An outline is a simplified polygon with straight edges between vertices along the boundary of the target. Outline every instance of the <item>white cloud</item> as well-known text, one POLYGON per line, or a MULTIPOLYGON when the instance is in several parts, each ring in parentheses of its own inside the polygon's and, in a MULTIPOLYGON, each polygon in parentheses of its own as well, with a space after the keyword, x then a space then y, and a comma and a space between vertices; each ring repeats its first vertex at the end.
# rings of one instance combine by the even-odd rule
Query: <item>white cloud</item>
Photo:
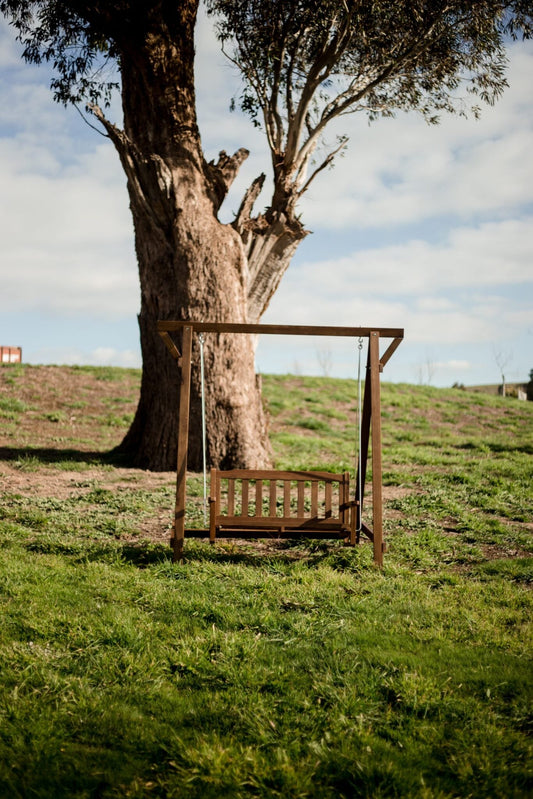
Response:
POLYGON ((453 310, 437 313, 422 313, 412 308, 407 308, 404 318, 404 326, 406 330, 406 337, 410 342, 453 345, 462 342, 468 342, 469 347, 472 343, 484 342, 494 334, 498 320, 496 316, 489 318, 483 318, 478 312, 478 308, 472 307, 467 310, 459 304, 453 310))
POLYGON ((459 371, 467 371, 472 368, 472 364, 467 360, 455 360, 454 359, 447 361, 435 361, 435 368, 445 370, 449 370, 454 372, 459 371))
POLYGON ((92 150, 84 153, 73 163, 62 165, 49 150, 15 140, 0 141, 0 171, 3 175, 2 191, 0 195, 0 238, 2 244, 0 309, 13 311, 38 309, 66 314, 82 313, 118 317, 135 313, 138 307, 138 283, 136 261, 133 251, 133 234, 123 176, 110 143, 99 144, 92 150), (33 174, 27 164, 36 165, 33 174))
POLYGON ((290 268, 265 317, 265 321, 289 320, 301 324, 337 324, 405 328, 408 341, 448 344, 482 342, 501 336, 508 338, 519 334, 531 319, 531 305, 533 301, 533 243, 530 235, 533 219, 486 223, 480 227, 451 229, 447 242, 434 244, 428 241, 415 240, 390 247, 376 247, 354 252, 351 257, 301 263, 290 268), (493 292, 501 287, 505 287, 506 295, 493 292))
POLYGON ((7 126, 13 126, 19 131, 23 131, 23 138, 38 143, 51 142, 52 138, 58 143, 57 136, 62 143, 67 141, 67 137, 61 133, 68 113, 53 103, 50 90, 42 80, 42 76, 32 72, 28 74, 24 73, 19 77, 16 71, 14 75, 9 73, 2 75, 1 85, 3 102, 0 108, 0 124, 3 128, 7 126))
POLYGON ((272 306, 264 317, 265 322, 288 320, 295 324, 339 325, 383 328, 396 327, 405 329, 405 339, 410 343, 420 342, 453 344, 464 341, 471 342, 485 341, 495 334, 499 320, 497 313, 487 317, 478 312, 478 307, 474 306, 467 309, 461 304, 450 304, 450 309, 438 311, 421 309, 412 305, 407 299, 400 303, 396 300, 368 301, 354 295, 339 296, 328 300, 315 294, 300 291, 298 295, 292 293, 283 295, 273 301, 272 306))
POLYGON ((20 64, 20 46, 16 43, 13 29, 8 26, 6 22, 2 18, 0 26, 0 69, 17 68, 20 64))
POLYGON ((86 358, 85 363, 93 365, 114 365, 128 367, 140 367, 141 363, 140 351, 128 350, 119 351, 110 347, 101 347, 94 350, 87 356, 81 356, 86 358))
POLYGON ((531 236, 533 217, 521 220, 508 220, 501 222, 490 222, 474 227, 462 227, 450 230, 447 241, 441 244, 417 239, 385 247, 374 247, 354 252, 349 256, 305 263, 290 269, 285 277, 280 291, 316 293, 322 302, 329 297, 339 297, 346 294, 368 298, 374 296, 401 296, 433 298, 431 302, 448 302, 441 296, 433 296, 442 289, 533 283, 533 240, 531 236))
POLYGON ((0 311, 41 311, 67 315, 91 314, 95 316, 114 318, 135 314, 139 305, 136 261, 133 249, 133 231, 123 173, 112 144, 85 126, 73 108, 66 110, 54 103, 47 84, 47 68, 33 68, 23 64, 12 32, 2 20, 0 24, 0 87, 3 102, 0 108, 0 209, 1 273, 0 311))
POLYGON ((120 350, 110 347, 98 347, 91 351, 87 351, 83 349, 74 347, 44 347, 32 349, 31 354, 31 362, 36 363, 73 364, 79 365, 106 366, 110 365, 128 368, 139 368, 141 364, 141 355, 139 350, 120 350))

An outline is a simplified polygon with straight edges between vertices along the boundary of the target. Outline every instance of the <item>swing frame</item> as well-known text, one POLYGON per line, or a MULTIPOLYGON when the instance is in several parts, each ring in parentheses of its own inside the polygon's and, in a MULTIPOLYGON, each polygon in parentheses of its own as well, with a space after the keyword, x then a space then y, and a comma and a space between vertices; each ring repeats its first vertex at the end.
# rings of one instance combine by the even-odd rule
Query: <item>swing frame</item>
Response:
MULTIPOLYGON (((355 502, 357 530, 363 532, 372 542, 375 565, 382 566, 385 547, 383 535, 382 486, 382 453, 380 375, 390 358, 403 340, 404 332, 403 328, 313 326, 231 323, 161 320, 157 324, 157 329, 164 343, 180 369, 180 399, 178 425, 176 485, 175 509, 171 541, 174 562, 182 560, 185 536, 207 538, 211 534, 209 529, 185 529, 186 487, 190 404, 192 344, 194 333, 219 333, 306 336, 369 338, 363 406, 361 413, 361 447, 358 460, 355 502), (372 528, 362 520, 363 503, 370 441, 372 449, 372 528), (381 356, 379 351, 381 338, 392 340, 381 356), (181 334, 181 351, 172 338, 173 333, 181 334)), ((250 535, 264 537, 264 529, 260 526, 253 527, 254 517, 250 517, 250 535)), ((295 537, 295 532, 291 531, 286 537, 295 537)), ((250 474, 254 470, 242 470, 250 474)))

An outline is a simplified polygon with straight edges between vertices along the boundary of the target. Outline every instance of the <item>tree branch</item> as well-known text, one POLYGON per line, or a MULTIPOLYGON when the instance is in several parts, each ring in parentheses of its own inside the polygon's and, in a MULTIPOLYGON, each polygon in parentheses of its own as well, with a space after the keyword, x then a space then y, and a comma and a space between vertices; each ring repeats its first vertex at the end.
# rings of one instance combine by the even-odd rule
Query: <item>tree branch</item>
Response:
POLYGON ((253 207, 262 190, 266 177, 264 172, 255 179, 247 190, 244 196, 234 222, 232 223, 234 228, 242 235, 247 222, 250 220, 253 207))
POLYGON ((142 206, 157 228, 161 226, 160 218, 166 214, 169 218, 169 224, 173 224, 173 219, 169 215, 172 204, 167 202, 173 193, 173 177, 170 169, 163 159, 157 154, 152 154, 148 156, 141 154, 130 140, 124 131, 117 127, 107 119, 101 109, 96 104, 88 104, 87 108, 101 123, 107 132, 117 151, 121 162, 131 187, 130 196, 134 196, 142 206), (157 187, 156 192, 152 189, 154 176, 157 187), (161 212, 159 217, 155 209, 159 206, 161 212), (161 203, 161 195, 165 196, 166 202, 161 203))
POLYGON ((108 134, 104 133, 98 128, 90 123, 86 117, 80 109, 77 104, 74 104, 74 107, 79 114, 83 120, 91 129, 95 131, 100 135, 105 138, 109 138, 108 134))
POLYGON ((308 233, 297 219, 289 223, 284 215, 280 214, 274 221, 269 223, 265 229, 259 229, 252 232, 246 244, 247 260, 249 268, 248 283, 248 318, 250 322, 258 321, 268 306, 271 299, 278 287, 282 277, 289 265, 292 257, 299 243, 308 233))
POLYGON ((220 207, 228 192, 242 164, 249 157, 249 151, 245 148, 241 148, 230 157, 224 150, 220 151, 218 162, 211 161, 207 165, 208 172, 211 179, 212 186, 215 196, 215 207, 217 211, 220 207))
MULTIPOLYGON (((308 71, 307 76, 293 120, 289 124, 287 135, 287 142, 285 163, 294 163, 297 157, 301 135, 306 121, 310 104, 318 88, 329 76, 332 70, 342 55, 348 44, 350 36, 350 27, 354 12, 348 12, 344 17, 342 23, 331 37, 325 36, 314 62, 308 71)), ((329 30, 333 28, 335 20, 331 20, 329 30)))
POLYGON ((303 195, 317 175, 331 164, 337 154, 347 146, 348 140, 346 137, 339 145, 339 146, 329 153, 327 157, 317 169, 315 169, 302 188, 298 192, 298 199, 303 195))
POLYGON ((108 136, 112 141, 119 153, 120 154, 124 149, 129 147, 130 143, 124 131, 117 127, 107 119, 99 106, 90 102, 86 107, 86 110, 94 115, 102 125, 106 131, 108 136))
POLYGON ((414 58, 420 55, 428 46, 440 19, 439 17, 430 24, 422 37, 413 42, 397 56, 386 63, 381 70, 377 72, 359 88, 355 88, 361 80, 360 76, 351 81, 350 85, 323 109, 320 119, 311 133, 300 149, 293 161, 296 175, 301 175, 303 170, 316 146, 321 133, 332 119, 345 113, 350 106, 354 106, 374 89, 388 80, 395 71, 399 74, 401 69, 414 58))

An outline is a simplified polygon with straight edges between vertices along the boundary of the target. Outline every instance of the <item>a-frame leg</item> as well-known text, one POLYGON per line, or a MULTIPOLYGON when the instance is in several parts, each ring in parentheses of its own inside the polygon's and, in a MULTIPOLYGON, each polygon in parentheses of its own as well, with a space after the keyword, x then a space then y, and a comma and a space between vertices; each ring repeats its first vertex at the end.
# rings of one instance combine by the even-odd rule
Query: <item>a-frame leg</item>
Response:
POLYGON ((181 368, 180 398, 178 428, 176 497, 172 542, 174 562, 182 560, 185 531, 186 486, 189 426, 191 366, 193 328, 186 325, 183 329, 181 368))
MULTIPOLYGON (((370 351, 368 351, 367 358, 366 373, 361 423, 361 449, 356 477, 357 524, 357 531, 363 530, 362 520, 363 504, 365 490, 368 456, 370 436, 371 418, 371 391, 370 368, 370 351)), ((357 539, 359 543, 360 533, 358 533, 357 539)))
POLYGON ((382 501, 382 449, 381 426, 380 381, 380 369, 379 348, 380 340, 378 332, 371 332, 369 339, 369 353, 371 400, 372 467, 372 493, 373 515, 373 545, 374 561, 378 566, 383 566, 383 524, 382 501))

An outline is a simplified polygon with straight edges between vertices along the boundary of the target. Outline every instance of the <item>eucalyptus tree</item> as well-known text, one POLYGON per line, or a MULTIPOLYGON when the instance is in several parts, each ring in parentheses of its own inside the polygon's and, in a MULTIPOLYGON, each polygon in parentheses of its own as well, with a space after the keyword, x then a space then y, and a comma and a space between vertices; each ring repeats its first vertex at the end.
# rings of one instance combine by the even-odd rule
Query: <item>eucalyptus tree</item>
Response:
MULTIPOLYGON (((374 118, 412 110, 434 123, 442 112, 478 114, 477 101, 494 102, 505 88, 506 42, 519 36, 532 36, 532 2, 517 0, 206 0, 224 50, 243 77, 239 105, 264 132, 272 155, 273 193, 265 211, 253 212, 266 177, 260 174, 246 191, 233 223, 223 225, 217 214, 248 151, 243 147, 231 156, 222 151, 216 162, 205 159, 197 122, 194 77, 194 36, 199 0, 0 0, 0 9, 15 28, 29 63, 51 62, 55 70, 51 86, 56 100, 67 105, 85 103, 116 149, 127 178, 141 288, 139 322, 143 364, 141 393, 136 416, 122 446, 136 464, 156 470, 174 468, 179 377, 156 332, 157 319, 257 322, 261 318, 306 231, 297 211, 299 198, 348 143, 342 134, 328 151, 323 134, 333 120, 357 111, 374 118), (108 117, 108 100, 115 89, 122 95, 122 125, 108 117), (116 77, 105 78, 105 64, 116 64, 116 77)), ((209 387, 206 404, 209 461, 217 466, 266 464, 270 457, 266 423, 255 375, 253 338, 221 335, 205 339, 205 356, 209 387)), ((190 464, 200 464, 199 375, 195 368, 192 381, 190 464)))

